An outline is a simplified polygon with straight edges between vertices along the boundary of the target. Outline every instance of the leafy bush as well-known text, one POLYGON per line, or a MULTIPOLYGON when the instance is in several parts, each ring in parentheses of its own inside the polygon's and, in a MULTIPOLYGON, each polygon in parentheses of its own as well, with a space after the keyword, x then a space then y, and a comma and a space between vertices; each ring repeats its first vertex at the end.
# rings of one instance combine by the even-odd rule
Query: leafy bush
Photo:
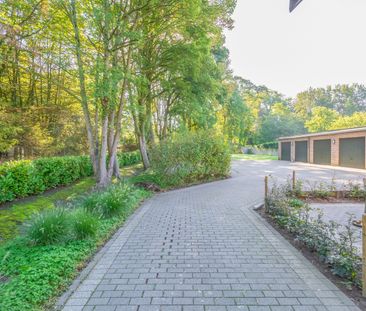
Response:
POLYGON ((137 150, 138 151, 126 152, 122 153, 118 153, 117 157, 118 159, 119 166, 122 167, 131 165, 139 163, 142 161, 140 152, 137 150))
POLYGON ((170 186, 175 186, 205 181, 216 178, 226 177, 229 173, 231 159, 229 149, 222 138, 218 136, 213 132, 209 131, 198 131, 200 132, 179 134, 168 140, 164 141, 152 148, 150 153, 151 159, 151 167, 156 177, 162 184, 170 186))
MULTIPOLYGON (((280 226, 284 228, 295 236, 296 240, 306 245, 312 251, 316 252, 322 260, 331 266, 333 273, 352 282, 354 284, 359 285, 361 266, 361 259, 354 245, 355 239, 354 231, 352 229, 352 218, 349 219, 348 224, 345 229, 341 229, 340 225, 334 222, 327 222, 323 220, 321 212, 316 218, 310 217, 311 207, 303 202, 299 204, 299 200, 294 198, 288 190, 288 185, 279 185, 274 183, 268 196, 266 202, 266 210, 280 226)), ((323 185, 320 192, 323 193, 323 185)))
POLYGON ((36 215, 27 225, 27 235, 32 242, 37 245, 50 245, 59 243, 64 241, 69 238, 70 226, 70 216, 65 209, 61 208, 56 209, 48 210, 36 215))
POLYGON ((307 182, 309 189, 309 190, 307 193, 308 196, 314 198, 319 198, 323 199, 327 198, 332 195, 332 191, 334 190, 333 185, 329 185, 325 183, 321 182, 316 182, 310 183, 312 182, 307 182))
POLYGON ((87 156, 74 156, 70 157, 64 157, 42 158, 32 161, 27 160, 21 161, 6 162, 0 166, 0 202, 11 201, 17 198, 23 197, 34 194, 40 193, 48 189, 63 185, 67 185, 82 177, 91 176, 93 173, 92 166, 87 156))
POLYGON ((263 149, 278 149, 278 142, 266 142, 268 143, 263 143, 259 145, 258 144, 258 148, 263 149))
POLYGON ((98 228, 98 219, 93 215, 83 208, 79 208, 73 213, 72 218, 72 231, 74 235, 74 236, 77 240, 81 240, 95 236, 98 228))
POLYGON ((355 199, 362 199, 366 198, 366 189, 361 184, 352 182, 353 181, 350 181, 344 185, 344 189, 346 193, 346 197, 348 198, 355 199))

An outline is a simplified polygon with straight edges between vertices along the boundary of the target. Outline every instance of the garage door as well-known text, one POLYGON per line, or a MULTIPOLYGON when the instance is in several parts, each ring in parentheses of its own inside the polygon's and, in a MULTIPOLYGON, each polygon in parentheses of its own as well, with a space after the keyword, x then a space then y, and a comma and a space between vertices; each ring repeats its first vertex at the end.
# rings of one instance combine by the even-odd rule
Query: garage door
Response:
POLYGON ((291 143, 289 142, 282 142, 281 145, 281 160, 287 161, 291 161, 291 143))
POLYGON ((308 162, 308 142, 306 141, 298 141, 296 142, 295 143, 295 161, 300 162, 308 162))
POLYGON ((325 140, 314 140, 314 163, 317 164, 327 165, 331 165, 331 142, 330 138, 325 140))
POLYGON ((350 167, 355 168, 365 168, 365 137, 360 137, 358 138, 352 138, 340 139, 340 148, 339 153, 340 159, 340 166, 350 167))

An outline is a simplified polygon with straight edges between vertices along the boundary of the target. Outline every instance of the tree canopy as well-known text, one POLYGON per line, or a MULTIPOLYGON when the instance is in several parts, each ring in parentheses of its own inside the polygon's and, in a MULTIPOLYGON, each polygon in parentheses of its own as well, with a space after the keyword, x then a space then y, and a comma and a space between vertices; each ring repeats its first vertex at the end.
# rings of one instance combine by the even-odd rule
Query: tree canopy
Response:
POLYGON ((119 175, 116 154, 118 149, 140 148, 145 168, 149 167, 149 149, 178 131, 214 130, 224 135, 228 143, 235 147, 250 144, 260 144, 274 142, 278 137, 331 129, 366 125, 366 87, 360 84, 331 86, 324 88, 312 88, 300 93, 294 98, 289 98, 264 86, 257 85, 241 77, 235 77, 230 68, 230 57, 225 45, 224 30, 233 27, 232 15, 236 0, 128 0, 124 1, 106 0, 33 0, 19 1, 5 0, 0 2, 0 156, 15 159, 57 155, 89 154, 92 160, 94 171, 101 185, 109 183, 112 177, 119 175))

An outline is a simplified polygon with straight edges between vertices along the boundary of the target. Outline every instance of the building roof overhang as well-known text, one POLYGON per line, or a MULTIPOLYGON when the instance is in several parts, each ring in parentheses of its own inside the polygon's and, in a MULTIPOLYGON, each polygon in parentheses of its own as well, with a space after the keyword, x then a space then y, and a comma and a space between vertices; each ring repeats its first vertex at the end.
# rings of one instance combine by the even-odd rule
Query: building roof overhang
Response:
POLYGON ((357 132, 361 132, 365 131, 366 133, 366 127, 356 127, 358 128, 353 128, 337 130, 327 131, 323 132, 306 134, 293 136, 285 137, 281 137, 277 140, 283 141, 281 140, 289 140, 307 138, 311 137, 324 136, 334 135, 352 133, 357 132))
POLYGON ((290 12, 292 12, 302 1, 303 0, 290 0, 290 12))

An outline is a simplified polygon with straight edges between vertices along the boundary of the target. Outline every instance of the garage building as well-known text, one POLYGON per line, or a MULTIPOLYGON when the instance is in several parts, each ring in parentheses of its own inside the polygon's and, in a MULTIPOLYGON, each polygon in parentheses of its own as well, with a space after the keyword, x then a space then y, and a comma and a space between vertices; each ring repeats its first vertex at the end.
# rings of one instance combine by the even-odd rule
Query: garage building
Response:
POLYGON ((279 160, 302 162, 317 164, 339 166, 366 169, 366 127, 355 128, 331 131, 279 138, 279 160))

